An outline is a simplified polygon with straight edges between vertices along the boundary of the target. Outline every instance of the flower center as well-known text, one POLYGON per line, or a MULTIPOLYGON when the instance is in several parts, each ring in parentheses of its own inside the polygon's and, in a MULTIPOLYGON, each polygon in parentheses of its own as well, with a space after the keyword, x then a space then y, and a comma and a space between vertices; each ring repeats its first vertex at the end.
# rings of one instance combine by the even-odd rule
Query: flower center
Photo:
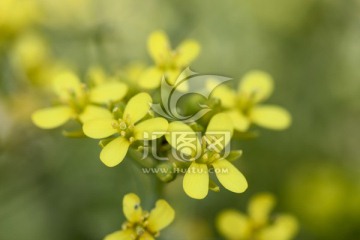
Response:
POLYGON ((129 140, 130 143, 134 142, 135 139, 133 135, 134 135, 134 125, 131 120, 129 116, 127 115, 126 117, 120 118, 115 122, 112 125, 112 127, 118 131, 121 136, 129 140))
POLYGON ((203 136, 202 141, 201 153, 199 157, 195 161, 199 163, 210 164, 215 161, 219 159, 221 156, 212 146, 212 145, 207 142, 205 136, 203 136))
POLYGON ((69 97, 67 101, 68 105, 77 113, 79 114, 82 113, 85 108, 89 103, 89 98, 87 90, 85 85, 82 86, 82 90, 80 93, 75 91, 71 89, 68 90, 69 97))
POLYGON ((240 110, 244 115, 248 116, 248 115, 250 111, 253 107, 255 104, 254 98, 256 93, 254 92, 253 94, 249 95, 242 95, 238 96, 237 101, 237 105, 240 110))
POLYGON ((145 211, 143 211, 141 219, 136 222, 125 222, 122 227, 122 229, 131 229, 133 230, 135 234, 134 238, 135 240, 142 239, 141 237, 147 234, 154 237, 157 237, 159 233, 157 232, 152 232, 147 228, 148 222, 149 213, 145 211))

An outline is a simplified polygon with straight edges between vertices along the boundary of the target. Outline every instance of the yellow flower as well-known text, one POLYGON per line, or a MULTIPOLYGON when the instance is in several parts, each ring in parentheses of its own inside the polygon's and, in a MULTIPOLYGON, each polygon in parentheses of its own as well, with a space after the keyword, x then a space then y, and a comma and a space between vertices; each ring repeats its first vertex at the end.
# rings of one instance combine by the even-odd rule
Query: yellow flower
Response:
POLYGON ((28 28, 38 20, 40 16, 39 7, 37 1, 29 0, 25 0, 21 1, 17 0, 0 0, 0 42, 5 38, 12 37, 17 34, 21 33, 24 29, 28 28))
POLYGON ((103 240, 150 240, 154 239, 159 236, 161 230, 167 227, 174 220, 175 214, 174 210, 166 201, 161 199, 156 202, 156 207, 149 212, 142 210, 139 197, 135 193, 130 193, 124 196, 123 203, 123 211, 125 216, 127 220, 123 225, 123 229, 115 232, 106 236, 103 240))
POLYGON ((229 142, 231 137, 225 139, 225 143, 219 146, 221 148, 214 148, 207 140, 212 139, 210 140, 218 139, 221 132, 226 132, 232 135, 233 129, 231 121, 227 115, 223 113, 216 114, 218 115, 213 116, 208 125, 204 136, 200 143, 200 139, 196 138, 196 148, 181 148, 176 142, 174 138, 177 136, 170 133, 181 132, 196 136, 193 130, 187 125, 181 122, 173 122, 169 124, 169 132, 166 136, 167 142, 184 155, 189 156, 191 163, 185 174, 183 182, 183 187, 186 194, 191 197, 197 199, 202 199, 207 196, 209 188, 209 168, 213 169, 219 182, 227 189, 236 193, 242 193, 247 189, 248 185, 246 180, 242 173, 226 159, 222 158, 220 154, 229 142))
POLYGON ((161 132, 165 132, 168 127, 168 123, 166 119, 159 117, 141 121, 147 114, 149 111, 152 100, 149 94, 145 93, 139 93, 130 99, 124 110, 122 118, 116 119, 112 116, 105 114, 101 117, 84 123, 83 130, 88 137, 96 139, 101 139, 109 137, 115 134, 119 134, 119 136, 106 145, 101 152, 100 157, 101 161, 108 167, 113 167, 122 162, 127 153, 129 147, 134 141, 147 139, 149 135, 151 139, 161 137, 161 132), (158 134, 151 134, 155 132, 158 134))
POLYGON ((147 89, 152 89, 157 88, 160 84, 162 78, 164 75, 169 84, 174 85, 175 81, 182 71, 184 69, 197 57, 200 51, 200 45, 196 41, 192 40, 186 40, 179 45, 175 50, 172 49, 168 38, 166 34, 162 31, 154 31, 150 36, 148 40, 148 50, 150 55, 155 62, 155 66, 149 68, 140 76, 139 83, 140 87, 147 89))
MULTIPOLYGON (((238 87, 237 93, 231 89, 224 85, 217 87, 212 93, 212 97, 220 99, 222 106, 226 109, 226 113, 232 118, 234 126, 237 131, 246 131, 249 127, 251 123, 253 123, 263 127, 275 130, 283 130, 290 126, 291 122, 291 115, 284 108, 274 105, 260 104, 270 96, 273 90, 273 81, 270 75, 261 71, 251 71, 244 76, 238 87)), ((209 87, 216 83, 209 81, 209 87)))
POLYGON ((60 104, 55 106, 35 111, 32 115, 32 119, 35 125, 44 129, 50 129, 58 127, 66 123, 71 119, 77 119, 83 123, 99 116, 112 116, 112 114, 106 109, 97 105, 121 100, 125 95, 127 91, 127 86, 122 83, 114 81, 110 81, 87 90, 75 74, 69 71, 63 71, 56 76, 53 82, 53 89, 60 101, 60 104))
POLYGON ((297 221, 293 216, 286 214, 278 214, 273 221, 270 221, 269 215, 275 204, 275 199, 271 194, 263 193, 255 196, 251 199, 248 208, 248 216, 235 210, 226 210, 219 215, 217 219, 217 227, 219 231, 226 239, 235 240, 290 240, 295 236, 298 230, 298 225, 297 221))

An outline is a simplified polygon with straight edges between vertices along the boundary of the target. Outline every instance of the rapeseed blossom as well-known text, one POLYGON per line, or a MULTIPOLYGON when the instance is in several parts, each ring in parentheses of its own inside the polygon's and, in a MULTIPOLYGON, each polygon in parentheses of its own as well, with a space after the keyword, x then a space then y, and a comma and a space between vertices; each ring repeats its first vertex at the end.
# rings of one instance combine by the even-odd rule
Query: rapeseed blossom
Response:
POLYGON ((123 211, 125 216, 127 220, 123 225, 122 230, 117 231, 106 236, 103 240, 152 240, 156 238, 160 235, 160 231, 165 228, 170 224, 171 224, 175 217, 175 211, 166 201, 161 199, 156 202, 155 208, 148 212, 143 210, 140 204, 140 199, 135 193, 130 193, 125 195, 123 199, 123 211))
POLYGON ((292 215, 286 214, 277 214, 273 219, 269 216, 275 204, 275 200, 272 194, 264 193, 255 196, 251 199, 248 208, 248 215, 247 215, 236 210, 225 210, 218 216, 216 225, 219 231, 226 239, 233 240, 288 240, 293 239, 298 230, 298 224, 296 219, 292 215))
POLYGON ((83 126, 83 131, 88 137, 96 139, 103 139, 118 134, 118 136, 107 144, 102 150, 100 156, 101 161, 108 167, 114 167, 123 161, 128 151, 129 146, 137 140, 143 140, 150 136, 150 139, 161 137, 168 128, 168 123, 166 119, 160 117, 143 120, 143 119, 149 112, 152 101, 152 99, 148 93, 139 93, 130 99, 125 107, 122 116, 119 118, 107 113, 103 114, 98 114, 96 119, 85 122, 83 126), (152 134, 155 132, 160 133, 162 132, 163 134, 152 134))
POLYGON ((169 124, 169 132, 166 136, 167 141, 176 149, 184 155, 188 156, 191 163, 184 177, 183 186, 185 193, 189 196, 196 199, 202 199, 207 196, 209 188, 209 168, 214 168, 218 181, 227 189, 236 193, 241 193, 245 191, 248 185, 246 180, 242 173, 232 164, 220 155, 222 151, 229 142, 230 138, 226 139, 224 144, 217 148, 208 143, 207 139, 215 140, 219 137, 217 132, 226 132, 232 135, 233 131, 233 126, 230 118, 223 112, 212 117, 208 125, 204 136, 201 140, 196 138, 196 148, 181 148, 175 143, 172 132, 179 132, 188 133, 193 136, 197 136, 196 135, 190 126, 182 122, 177 121, 169 124))
POLYGON ((43 109, 35 111, 32 115, 32 119, 35 125, 44 129, 50 129, 58 127, 66 123, 71 119, 75 119, 83 123, 99 116, 107 116, 111 117, 113 115, 108 111, 109 110, 99 105, 103 104, 107 104, 121 100, 127 94, 127 86, 121 82, 115 81, 109 81, 89 89, 79 79, 72 71, 63 71, 55 77, 52 85, 52 89, 58 98, 59 104, 43 109))
MULTIPOLYGON (((275 130, 282 130, 288 128, 291 123, 291 116, 286 109, 279 106, 267 104, 262 104, 262 102, 269 98, 269 97, 273 91, 273 81, 270 75, 261 71, 249 71, 243 78, 240 83, 236 92, 224 85, 218 87, 212 92, 212 97, 220 100, 225 112, 232 118, 235 130, 242 132, 247 130, 251 124, 255 124, 267 128, 275 130)), ((209 81, 209 88, 215 82, 209 81)))
POLYGON ((150 55, 155 62, 155 66, 150 67, 146 69, 139 79, 139 84, 141 88, 148 89, 152 89, 157 88, 160 84, 163 77, 164 77, 170 85, 174 85, 176 80, 180 74, 198 55, 200 51, 200 45, 196 41, 192 40, 186 40, 181 43, 176 49, 172 49, 170 42, 167 35, 162 31, 155 31, 149 36, 148 43, 148 50, 150 55))

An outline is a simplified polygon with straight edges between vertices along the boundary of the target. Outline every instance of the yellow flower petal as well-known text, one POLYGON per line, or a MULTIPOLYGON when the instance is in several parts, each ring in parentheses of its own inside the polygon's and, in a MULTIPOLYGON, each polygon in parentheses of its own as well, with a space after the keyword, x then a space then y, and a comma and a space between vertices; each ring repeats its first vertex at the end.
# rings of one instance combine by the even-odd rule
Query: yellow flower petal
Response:
POLYGON ((201 147, 200 142, 198 138, 198 134, 194 132, 192 128, 188 125, 182 122, 178 121, 174 122, 171 122, 169 125, 168 132, 165 136, 166 139, 171 146, 184 154, 188 155, 189 156, 195 156, 201 149, 201 147), (189 140, 188 144, 186 145, 182 144, 185 140, 189 140))
POLYGON ((216 223, 217 227, 217 228, 222 235, 227 239, 247 239, 250 237, 251 231, 251 224, 248 219, 245 215, 237 211, 233 210, 228 210, 223 212, 218 216, 216 223))
POLYGON ((177 47, 176 52, 177 56, 176 60, 177 66, 181 67, 179 68, 187 67, 199 54, 200 50, 200 46, 198 42, 193 40, 186 40, 183 42, 177 47))
POLYGON ((207 129, 205 135, 208 140, 213 143, 214 143, 221 138, 224 138, 223 144, 216 144, 217 150, 218 151, 220 152, 230 141, 233 133, 233 126, 231 118, 225 113, 218 113, 212 117, 207 127, 207 129), (219 147, 223 147, 220 150, 219 147))
POLYGON ((155 239, 150 233, 146 232, 144 232, 139 238, 138 240, 154 240, 155 239))
POLYGON ((209 178, 208 169, 206 164, 199 164, 195 162, 193 162, 190 166, 185 175, 183 181, 183 187, 186 194, 191 197, 195 199, 202 199, 206 197, 208 193, 209 183, 209 178))
POLYGON ((230 191, 237 193, 241 193, 245 191, 247 189, 248 185, 248 184, 245 178, 241 172, 234 166, 228 161, 224 159, 220 159, 220 160, 213 162, 212 165, 214 167, 216 175, 219 181, 224 187, 230 191))
POLYGON ((262 226, 266 224, 268 220, 270 213, 273 208, 275 204, 275 200, 273 196, 270 194, 263 193, 265 194, 259 194, 252 198, 249 204, 248 208, 248 212, 250 217, 254 223, 258 226, 262 226))
POLYGON ((239 94, 246 98, 247 99, 252 99, 253 102, 259 102, 264 100, 268 98, 271 94, 273 90, 273 79, 268 73, 260 71, 251 71, 246 74, 239 85, 239 94))
POLYGON ((78 96, 82 96, 84 93, 83 85, 77 75, 70 71, 62 71, 54 77, 53 82, 53 87, 55 92, 59 97, 61 100, 66 101, 70 99, 72 95, 78 96))
POLYGON ((154 89, 160 86, 161 81, 164 74, 165 73, 158 68, 156 67, 152 67, 147 69, 140 75, 138 84, 139 84, 140 87, 146 89, 154 89))
POLYGON ((274 224, 267 227, 260 231, 259 235, 259 239, 262 240, 270 240, 274 239, 279 240, 292 240, 298 231, 298 224, 297 220, 293 217, 289 215, 281 215, 276 218, 276 219, 274 224))
MULTIPOLYGON (((178 79, 178 78, 182 79, 182 76, 180 76, 181 72, 180 73, 180 69, 170 69, 164 72, 164 74, 165 78, 167 82, 168 83, 173 86, 178 79)), ((180 83, 182 84, 177 84, 176 90, 184 92, 185 91, 187 91, 188 87, 188 82, 186 81, 184 81, 180 83)))
POLYGON ((100 85, 105 83, 107 79, 106 73, 105 73, 103 68, 95 65, 90 67, 87 73, 89 80, 90 78, 91 83, 96 85, 100 85))
POLYGON ((80 121, 83 123, 94 119, 103 118, 112 118, 113 116, 111 112, 107 109, 93 105, 87 105, 85 109, 83 111, 79 116, 80 121))
POLYGON ((123 73, 128 82, 132 85, 133 84, 137 84, 138 81, 143 72, 146 70, 146 66, 142 63, 138 62, 133 62, 126 66, 123 73))
POLYGON ((102 84, 101 84, 90 91, 90 101, 94 103, 100 103, 98 104, 104 103, 115 102, 121 100, 126 94, 128 90, 128 88, 126 84, 120 82, 112 81, 113 82, 109 82, 102 84))
POLYGON ((32 120, 34 124, 40 128, 46 129, 50 129, 58 127, 64 124, 71 118, 73 113, 72 109, 66 106, 57 106, 53 107, 42 109, 35 111, 32 115, 32 120))
POLYGON ((149 53, 154 60, 157 64, 161 64, 163 62, 168 59, 171 49, 171 48, 167 35, 162 31, 155 31, 149 36, 148 41, 148 49, 149 53))
POLYGON ((108 235, 103 239, 105 240, 132 240, 136 238, 136 236, 135 232, 131 229, 127 229, 125 230, 117 231, 108 235))
POLYGON ((125 216, 127 220, 133 223, 135 223, 141 221, 142 215, 142 209, 140 203, 141 203, 140 199, 137 195, 133 193, 128 193, 130 194, 126 194, 123 199, 123 211, 125 216))
POLYGON ((226 85, 222 84, 219 85, 216 80, 212 79, 209 79, 206 84, 207 89, 210 91, 212 91, 211 93, 211 97, 219 99, 221 101, 221 105, 225 108, 232 108, 235 106, 236 100, 236 95, 234 91, 226 85))
POLYGON ((89 120, 91 121, 86 121, 83 126, 83 131, 85 135, 91 138, 98 139, 106 138, 116 133, 117 131, 113 126, 114 122, 115 124, 116 122, 113 118, 109 117, 110 118, 104 118, 89 120))
POLYGON ((107 166, 109 167, 113 167, 117 165, 123 161, 127 153, 130 143, 128 140, 122 137, 118 137, 106 145, 101 152, 100 157, 101 161, 107 166))
POLYGON ((168 123, 166 119, 159 117, 143 121, 137 124, 134 129, 134 135, 135 139, 139 140, 148 139, 155 139, 160 137, 164 135, 168 128, 168 123))
POLYGON ((134 124, 140 120, 145 117, 145 116, 149 111, 152 101, 152 99, 150 95, 146 93, 139 93, 130 99, 127 104, 124 110, 123 118, 125 118, 129 117, 131 122, 134 124))
POLYGON ((168 84, 172 85, 177 91, 182 92, 186 92, 186 94, 189 90, 189 83, 187 77, 188 79, 189 75, 187 71, 187 69, 182 71, 183 72, 179 71, 182 69, 170 69, 172 70, 167 70, 164 75, 166 80, 168 84), (183 80, 186 79, 185 81, 183 80))
POLYGON ((249 119, 244 116, 240 111, 236 110, 232 110, 226 112, 231 119, 234 127, 237 131, 244 132, 248 129, 250 124, 249 119))
POLYGON ((153 232, 157 232, 168 226, 174 219, 175 217, 175 212, 173 208, 164 200, 158 200, 155 207, 150 213, 148 220, 148 228, 153 232))
POLYGON ((289 112, 283 108, 277 106, 269 105, 265 105, 261 106, 257 106, 252 109, 250 113, 250 117, 253 122, 258 125, 267 128, 275 130, 281 130, 285 129, 289 127, 291 123, 291 116, 289 112))

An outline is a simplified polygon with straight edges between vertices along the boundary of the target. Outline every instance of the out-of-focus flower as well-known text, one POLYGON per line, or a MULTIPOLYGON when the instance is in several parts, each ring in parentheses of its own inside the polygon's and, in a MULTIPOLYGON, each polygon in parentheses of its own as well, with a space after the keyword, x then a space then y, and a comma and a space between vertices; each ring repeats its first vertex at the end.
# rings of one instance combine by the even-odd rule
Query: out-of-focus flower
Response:
POLYGON ((98 105, 101 104, 107 104, 121 100, 125 95, 127 91, 127 86, 121 82, 111 81, 98 85, 96 87, 88 89, 86 87, 73 72, 65 71, 59 74, 54 78, 53 85, 53 89, 59 99, 60 104, 47 108, 35 111, 32 115, 32 120, 39 128, 50 129, 58 127, 66 123, 71 119, 76 119, 83 123, 92 119, 105 116, 112 117, 111 111, 98 105))
POLYGON ((93 1, 89 0, 54 0, 50 1, 44 0, 46 1, 42 1, 42 6, 46 20, 47 21, 43 23, 53 28, 63 27, 72 28, 78 28, 82 27, 82 29, 89 26, 93 26, 95 23, 99 14, 94 14, 94 8, 93 1), (76 24, 73 23, 76 22, 76 24))
POLYGON ((17 35, 27 28, 34 24, 39 18, 40 14, 38 3, 37 1, 29 0, 21 0, 23 1, 15 0, 0 0, 0 42, 5 39, 7 39, 17 35))
POLYGON ((124 196, 123 203, 123 211, 125 216, 127 220, 123 225, 123 229, 115 232, 106 236, 103 240, 151 240, 156 238, 160 235, 160 231, 165 228, 172 223, 175 217, 175 211, 166 201, 161 199, 156 202, 156 207, 149 212, 143 210, 140 204, 140 200, 138 196, 134 193, 130 193, 124 196))
POLYGON ((196 41, 192 40, 186 40, 179 45, 175 50, 172 49, 168 38, 166 34, 162 31, 154 31, 150 36, 148 40, 148 50, 150 55, 155 62, 155 66, 148 68, 142 75, 139 80, 140 87, 147 89, 152 89, 157 88, 160 84, 163 76, 169 84, 173 85, 181 72, 185 68, 197 57, 200 51, 200 45, 196 41))
POLYGON ((170 123, 166 138, 170 145, 186 156, 188 156, 191 163, 185 174, 183 182, 183 187, 186 194, 191 197, 197 199, 202 199, 207 196, 209 188, 209 168, 213 168, 216 175, 220 183, 227 189, 236 193, 242 193, 247 189, 248 185, 246 180, 242 173, 226 159, 222 158, 220 154, 225 147, 229 142, 231 138, 225 139, 225 144, 218 145, 215 147, 206 140, 216 141, 220 136, 216 133, 225 132, 230 133, 231 136, 233 132, 233 126, 229 117, 225 113, 220 113, 214 116, 213 116, 208 125, 204 136, 200 142, 195 133, 190 126, 178 121, 170 123), (170 133, 176 133, 177 132, 186 133, 196 137, 196 148, 182 148, 173 138, 177 136, 170 133))
POLYGON ((46 41, 40 35, 30 32, 25 34, 18 38, 16 42, 12 51, 12 59, 14 66, 18 69, 16 69, 19 74, 23 74, 24 76, 30 83, 40 87, 48 87, 51 83, 51 79, 63 69, 58 62, 53 59, 48 45, 46 41))
POLYGON ((98 115, 98 118, 87 122, 83 125, 83 131, 88 137, 96 139, 104 139, 118 133, 120 135, 106 145, 101 152, 100 157, 101 161, 108 167, 113 167, 122 162, 127 153, 129 147, 135 140, 144 140, 148 135, 151 139, 163 136, 160 134, 152 134, 155 132, 165 132, 168 127, 168 123, 166 119, 159 117, 141 121, 144 117, 148 114, 152 100, 149 94, 145 93, 139 93, 129 100, 120 118, 114 117, 108 114, 98 115))
POLYGON ((357 172, 359 168, 354 168, 354 172, 351 172, 339 165, 334 165, 328 160, 320 164, 313 160, 310 164, 306 164, 299 166, 293 171, 289 175, 285 190, 287 203, 302 221, 305 228, 309 231, 313 232, 317 239, 325 239, 336 236, 346 239, 351 238, 346 236, 352 235, 349 231, 349 227, 358 224, 360 220, 360 208, 359 204, 360 200, 360 183, 357 172), (347 224, 336 227, 336 230, 332 227, 342 222, 347 222, 347 224))
POLYGON ((248 216, 236 210, 226 210, 218 216, 216 224, 219 231, 226 239, 235 240, 290 240, 295 236, 298 230, 298 222, 294 216, 286 214, 279 214, 275 216, 274 220, 271 220, 270 213, 275 204, 275 199, 271 194, 263 193, 255 196, 251 199, 248 208, 248 216))
MULTIPOLYGON (((246 131, 252 123, 267 128, 275 130, 283 130, 290 126, 291 122, 291 115, 283 108, 275 105, 261 104, 264 100, 268 99, 273 91, 273 81, 270 75, 261 71, 251 71, 244 76, 238 87, 238 91, 236 92, 224 85, 219 86, 213 91, 212 96, 214 98, 220 99, 222 106, 226 109, 226 113, 232 118, 234 126, 237 131, 246 131)), ((216 83, 209 80, 209 87, 216 83)))
POLYGON ((133 86, 137 88, 138 82, 141 76, 146 69, 146 66, 140 62, 133 62, 128 65, 123 69, 120 71, 120 75, 126 80, 128 84, 133 86))

